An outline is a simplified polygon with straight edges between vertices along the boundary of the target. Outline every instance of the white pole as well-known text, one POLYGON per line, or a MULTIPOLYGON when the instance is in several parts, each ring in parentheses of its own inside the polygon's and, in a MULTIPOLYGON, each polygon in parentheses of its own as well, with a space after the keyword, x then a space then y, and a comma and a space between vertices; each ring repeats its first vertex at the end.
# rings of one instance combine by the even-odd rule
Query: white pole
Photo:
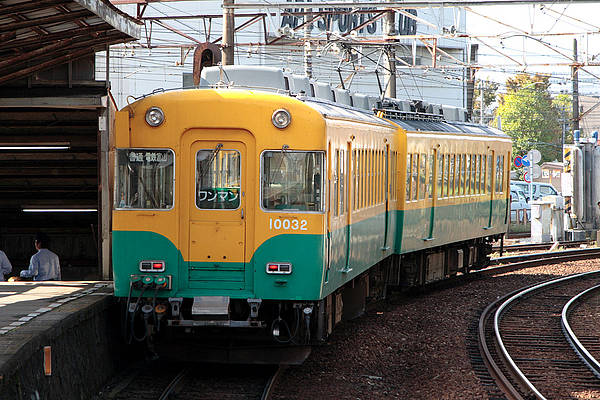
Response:
POLYGON ((530 201, 534 200, 533 199, 533 162, 532 160, 533 156, 531 151, 530 150, 527 154, 528 159, 529 163, 528 169, 529 173, 528 172, 529 178, 529 187, 530 201))

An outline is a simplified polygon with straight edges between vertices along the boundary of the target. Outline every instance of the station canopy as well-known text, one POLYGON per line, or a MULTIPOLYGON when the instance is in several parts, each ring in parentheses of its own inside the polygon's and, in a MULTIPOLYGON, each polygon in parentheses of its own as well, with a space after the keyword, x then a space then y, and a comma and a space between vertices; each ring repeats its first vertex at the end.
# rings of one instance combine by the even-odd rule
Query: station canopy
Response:
POLYGON ((45 70, 89 55, 104 49, 108 45, 135 40, 140 36, 140 23, 110 4, 109 0, 0 0, 0 84, 20 79, 38 71, 45 70))

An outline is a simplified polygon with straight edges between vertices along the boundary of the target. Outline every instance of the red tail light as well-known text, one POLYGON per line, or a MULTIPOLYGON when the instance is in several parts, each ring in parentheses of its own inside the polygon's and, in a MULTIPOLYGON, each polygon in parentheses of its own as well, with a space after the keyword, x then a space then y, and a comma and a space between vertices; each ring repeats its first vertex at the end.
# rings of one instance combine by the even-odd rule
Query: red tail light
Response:
POLYGON ((151 260, 144 260, 139 263, 139 270, 142 272, 164 272, 165 270, 165 261, 151 260))
POLYGON ((270 263, 266 265, 266 272, 269 274, 291 274, 292 272, 292 265, 289 263, 270 263))

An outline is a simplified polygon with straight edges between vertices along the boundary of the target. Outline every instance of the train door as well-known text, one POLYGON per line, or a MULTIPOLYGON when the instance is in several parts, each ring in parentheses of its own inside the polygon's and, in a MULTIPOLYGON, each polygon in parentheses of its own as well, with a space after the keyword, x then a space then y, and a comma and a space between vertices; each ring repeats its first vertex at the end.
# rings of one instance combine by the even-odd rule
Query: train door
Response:
POLYGON ((351 179, 353 173, 352 142, 348 142, 346 156, 344 161, 345 167, 345 173, 343 177, 345 181, 345 198, 344 209, 342 213, 346 213, 346 254, 345 271, 350 271, 351 269, 350 263, 351 245, 352 229, 351 225, 352 219, 351 220, 352 200, 352 190, 353 179, 351 179))
POLYGON ((246 203, 247 148, 242 141, 196 141, 191 145, 190 162, 190 186, 193 190, 189 207, 189 288, 196 288, 240 290, 245 288, 246 203))
POLYGON ((386 143, 385 152, 385 157, 384 164, 385 162, 384 171, 384 192, 385 212, 384 233, 382 250, 386 251, 390 249, 388 242, 389 222, 390 215, 389 204, 389 195, 390 187, 389 189, 390 175, 390 161, 390 145, 386 143))
POLYGON ((493 209, 494 196, 495 186, 496 182, 495 181, 494 167, 495 163, 495 151, 491 150, 488 155, 487 177, 486 182, 487 186, 487 190, 490 198, 489 203, 488 224, 484 229, 488 229, 492 227, 493 209))
POLYGON ((425 195, 426 201, 426 210, 429 208, 427 215, 427 228, 426 235, 424 238, 425 241, 429 241, 434 239, 433 235, 434 231, 435 212, 436 198, 435 194, 436 194, 435 178, 437 175, 437 162, 436 164, 438 149, 432 149, 428 156, 427 163, 427 175, 426 179, 427 185, 427 191, 425 195))
POLYGON ((330 206, 327 207, 327 255, 325 277, 326 284, 329 280, 329 274, 331 265, 332 251, 331 240, 332 242, 331 233, 332 215, 333 209, 332 211, 333 188, 332 182, 333 178, 333 163, 334 159, 332 153, 332 146, 331 142, 328 143, 327 160, 327 195, 329 197, 326 203, 330 206))

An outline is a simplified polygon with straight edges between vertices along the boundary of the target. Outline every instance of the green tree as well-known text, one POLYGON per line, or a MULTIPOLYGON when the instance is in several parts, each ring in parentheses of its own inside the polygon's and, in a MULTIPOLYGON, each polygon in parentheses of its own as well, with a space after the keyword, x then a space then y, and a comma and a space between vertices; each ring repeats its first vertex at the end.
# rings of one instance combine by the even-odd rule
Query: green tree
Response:
MULTIPOLYGON (((539 75, 532 76, 525 74, 520 74, 508 79, 506 83, 507 93, 499 96, 499 105, 496 115, 501 117, 502 130, 513 138, 513 155, 523 155, 533 148, 538 149, 542 155, 542 162, 558 160, 562 158, 561 142, 562 134, 559 109, 555 105, 548 89, 550 85, 548 77, 539 75)), ((563 97, 559 101, 566 101, 563 97)))

